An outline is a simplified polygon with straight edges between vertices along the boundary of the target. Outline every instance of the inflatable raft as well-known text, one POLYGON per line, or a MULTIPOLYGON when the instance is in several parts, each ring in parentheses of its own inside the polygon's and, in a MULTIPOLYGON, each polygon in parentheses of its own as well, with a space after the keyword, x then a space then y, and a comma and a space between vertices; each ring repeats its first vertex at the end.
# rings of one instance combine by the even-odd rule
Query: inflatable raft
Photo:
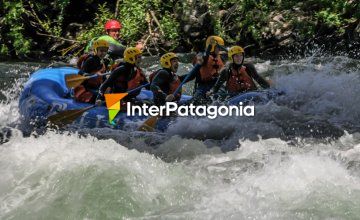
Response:
MULTIPOLYGON (((39 126, 45 125, 49 116, 57 114, 64 111, 89 107, 92 104, 81 103, 74 101, 71 97, 71 89, 67 88, 65 80, 65 76, 71 74, 77 74, 78 69, 67 67, 62 67, 60 68, 51 68, 41 69, 33 73, 28 81, 25 85, 19 100, 19 106, 22 122, 29 125, 35 123, 39 126)), ((72 123, 78 127, 92 128, 99 127, 110 127, 116 129, 123 129, 127 124, 140 122, 148 118, 147 116, 127 116, 125 112, 119 112, 114 120, 115 124, 109 124, 108 119, 108 110, 105 105, 92 108, 85 112, 72 123)), ((229 105, 237 105, 240 101, 245 103, 249 101, 260 102, 265 102, 269 100, 274 92, 265 91, 260 92, 251 92, 239 95, 227 101, 229 105)), ((143 100, 153 100, 152 92, 147 90, 142 90, 136 99, 143 100)), ((165 130, 167 126, 166 123, 158 123, 157 130, 165 130)), ((192 96, 182 95, 181 102, 189 100, 192 96)))

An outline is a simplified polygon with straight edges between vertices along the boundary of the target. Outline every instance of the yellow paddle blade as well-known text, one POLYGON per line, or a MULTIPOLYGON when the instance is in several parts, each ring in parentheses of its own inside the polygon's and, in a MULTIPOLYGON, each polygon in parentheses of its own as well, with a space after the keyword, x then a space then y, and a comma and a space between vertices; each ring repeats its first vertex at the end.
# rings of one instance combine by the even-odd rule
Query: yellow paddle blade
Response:
POLYGON ((50 123, 58 126, 61 127, 65 125, 70 124, 83 114, 86 111, 90 109, 95 107, 95 105, 81 109, 67 110, 59 113, 57 114, 52 115, 48 117, 48 120, 50 123))
POLYGON ((153 116, 149 118, 137 129, 140 131, 150 132, 154 131, 156 125, 158 120, 161 117, 159 116, 153 116))
POLYGON ((68 88, 73 88, 78 86, 81 85, 82 82, 89 78, 90 77, 86 77, 81 75, 76 74, 76 75, 74 74, 70 74, 72 75, 67 75, 65 76, 66 84, 68 88))

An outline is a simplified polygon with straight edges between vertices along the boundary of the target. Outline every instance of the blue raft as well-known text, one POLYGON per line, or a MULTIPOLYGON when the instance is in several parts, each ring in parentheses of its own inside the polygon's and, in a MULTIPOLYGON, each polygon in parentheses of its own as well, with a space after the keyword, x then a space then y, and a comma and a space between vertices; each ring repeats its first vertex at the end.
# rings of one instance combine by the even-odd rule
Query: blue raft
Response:
MULTIPOLYGON (((71 90, 66 87, 65 77, 66 75, 77 74, 78 69, 67 67, 62 67, 60 68, 51 68, 41 69, 33 73, 28 81, 25 85, 19 100, 19 106, 22 122, 29 125, 34 121, 38 124, 42 125, 46 124, 48 116, 53 115, 66 110, 79 109, 91 106, 90 104, 75 102, 70 95, 71 90)), ((108 109, 104 106, 100 106, 91 109, 83 113, 83 115, 75 120, 73 124, 78 127, 93 128, 110 127, 116 129, 124 129, 124 126, 130 123, 135 123, 146 120, 147 116, 127 116, 125 112, 119 112, 114 120, 115 124, 114 125, 108 124, 108 109)), ((261 102, 265 102, 272 98, 275 93, 270 91, 260 92, 256 91, 239 95, 227 101, 229 105, 236 105, 240 102, 245 103, 249 101, 261 102)), ((142 90, 136 99, 143 100, 152 100, 153 96, 151 91, 146 90, 142 90)), ((165 123, 158 123, 157 130, 166 130, 167 124, 165 123)), ((183 102, 189 100, 192 96, 182 95, 181 101, 183 102)))

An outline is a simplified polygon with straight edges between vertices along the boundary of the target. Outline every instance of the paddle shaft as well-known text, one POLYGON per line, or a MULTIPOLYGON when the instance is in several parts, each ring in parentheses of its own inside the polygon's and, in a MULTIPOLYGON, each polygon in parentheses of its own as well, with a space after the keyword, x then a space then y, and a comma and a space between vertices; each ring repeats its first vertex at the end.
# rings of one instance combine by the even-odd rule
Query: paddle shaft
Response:
POLYGON ((150 85, 150 83, 146 83, 146 84, 140 86, 127 92, 128 93, 130 94, 131 93, 138 91, 138 90, 143 88, 149 85, 150 85))
POLYGON ((179 92, 182 87, 191 76, 192 74, 189 73, 184 79, 179 86, 175 91, 173 94, 174 96, 179 92))
POLYGON ((95 74, 88 76, 84 76, 88 78, 86 79, 94 78, 100 76, 104 76, 109 75, 112 73, 110 72, 105 72, 107 73, 99 74, 95 74))
MULTIPOLYGON (((56 125, 61 126, 72 123, 77 118, 81 116, 84 112, 89 110, 95 107, 97 107, 97 105, 93 105, 80 109, 66 110, 54 115, 49 116, 48 119, 51 122, 56 125)), ((147 86, 151 83, 147 83, 129 91, 126 93, 132 93, 141 89, 147 86)))

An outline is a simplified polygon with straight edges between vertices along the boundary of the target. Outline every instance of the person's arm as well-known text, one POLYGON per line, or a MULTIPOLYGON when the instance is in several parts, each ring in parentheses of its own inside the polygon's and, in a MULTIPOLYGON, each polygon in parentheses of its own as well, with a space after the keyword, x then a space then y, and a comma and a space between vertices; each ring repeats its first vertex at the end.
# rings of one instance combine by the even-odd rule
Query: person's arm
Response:
POLYGON ((203 65, 205 65, 208 61, 209 58, 212 45, 210 44, 209 43, 208 47, 207 47, 205 52, 202 58, 203 60, 202 66, 203 65))
POLYGON ((115 44, 116 43, 110 43, 109 45, 109 49, 108 51, 109 55, 113 58, 123 58, 124 50, 125 52, 126 47, 124 46, 119 43, 115 44))
POLYGON ((146 90, 150 90, 150 85, 148 80, 144 74, 142 72, 143 76, 143 82, 142 80, 141 85, 149 84, 146 86, 145 87, 146 90))
POLYGON ((101 85, 99 89, 99 95, 102 97, 107 88, 111 86, 115 81, 124 71, 124 67, 120 67, 118 68, 117 68, 113 71, 112 71, 110 75, 101 85))
POLYGON ((166 71, 160 70, 156 75, 153 80, 150 86, 151 91, 155 93, 156 94, 160 95, 164 97, 166 97, 167 94, 163 93, 165 92, 161 90, 160 86, 165 84, 169 82, 169 75, 166 71))
POLYGON ((187 76, 188 75, 190 74, 190 76, 185 83, 186 83, 196 78, 196 77, 200 72, 201 65, 200 64, 196 64, 191 70, 189 73, 179 76, 180 81, 182 82, 187 76))
POLYGON ((218 77, 217 81, 212 90, 212 93, 216 93, 218 92, 220 88, 223 84, 229 77, 229 71, 228 67, 226 67, 222 69, 220 73, 219 78, 218 77))
POLYGON ((262 88, 269 88, 270 86, 270 84, 262 77, 258 74, 254 65, 249 63, 250 64, 244 64, 244 65, 246 68, 247 73, 249 73, 252 78, 257 81, 262 88))

